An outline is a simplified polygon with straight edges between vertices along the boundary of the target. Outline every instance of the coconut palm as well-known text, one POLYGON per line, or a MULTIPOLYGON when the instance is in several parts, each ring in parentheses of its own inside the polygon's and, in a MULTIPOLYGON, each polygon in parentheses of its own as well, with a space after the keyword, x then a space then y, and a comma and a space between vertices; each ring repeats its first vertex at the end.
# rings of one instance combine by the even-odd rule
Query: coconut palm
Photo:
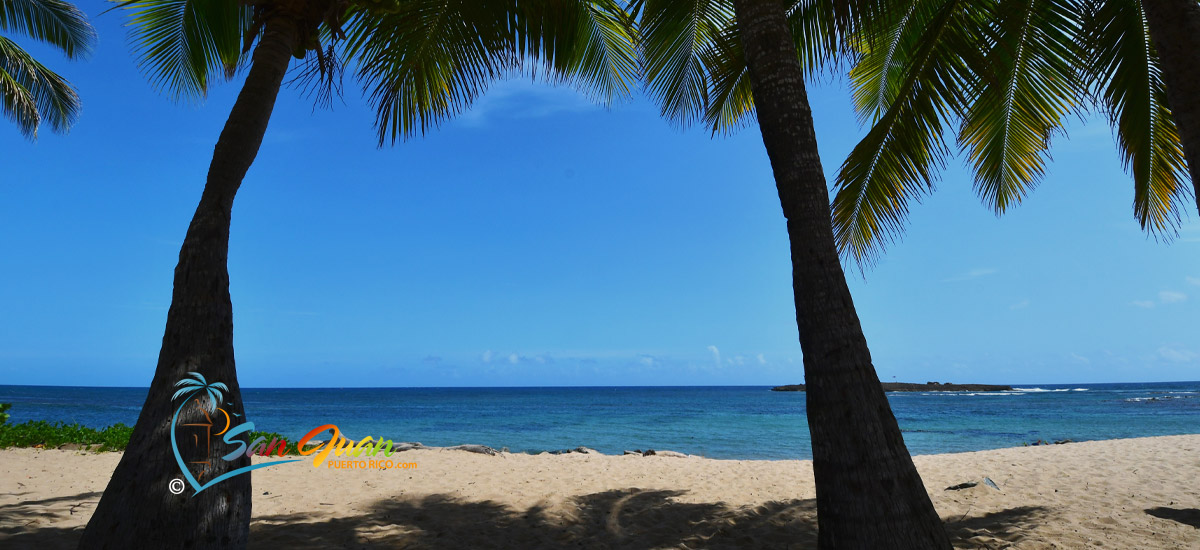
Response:
MULTIPOLYGON (((1119 152, 1134 181, 1133 214, 1142 227, 1152 233, 1170 236, 1197 178, 1188 186, 1188 164, 1180 134, 1200 133, 1200 113, 1191 114, 1200 96, 1175 97, 1173 91, 1200 82, 1195 66, 1170 65, 1158 53, 1153 13, 1177 3, 1133 0, 992 0, 988 1, 920 0, 879 20, 857 44, 862 55, 851 72, 856 107, 862 119, 873 126, 840 167, 834 204, 835 233, 842 252, 867 265, 903 230, 909 203, 931 190, 951 151, 945 136, 957 125, 955 138, 975 171, 975 189, 985 204, 999 214, 1018 204, 1042 179, 1053 136, 1062 132, 1067 117, 1082 113, 1094 103, 1108 116, 1117 136, 1119 152)), ((1200 4, 1191 0, 1178 16, 1185 21, 1200 4)), ((1185 44, 1198 39, 1192 35, 1175 38, 1185 44)), ((1199 49, 1174 55, 1195 56, 1199 49)), ((1200 162, 1190 162, 1194 174, 1200 162)))
MULTIPOLYGON (((41 123, 46 121, 54 131, 65 133, 77 119, 80 108, 80 101, 76 91, 68 81, 39 62, 12 40, 0 34, 0 111, 17 125, 20 131, 29 139, 36 139, 41 123)), ((71 4, 58 0, 0 0, 0 33, 18 33, 47 44, 62 52, 69 59, 78 59, 89 54, 96 38, 95 32, 83 13, 71 4)))
MULTIPOLYGON (((494 78, 535 69, 552 81, 570 81, 604 102, 627 92, 638 67, 622 10, 612 0, 239 0, 135 0, 119 4, 130 17, 132 43, 143 69, 158 87, 180 99, 199 99, 216 79, 232 77, 245 67, 245 81, 215 147, 204 190, 182 245, 158 364, 132 437, 81 540, 81 548, 238 548, 247 545, 250 515, 250 476, 236 476, 194 495, 172 495, 167 484, 180 473, 172 458, 170 440, 172 384, 190 371, 227 384, 230 413, 243 409, 235 369, 227 260, 231 210, 235 195, 259 149, 279 90, 293 58, 301 60, 297 76, 323 99, 336 92, 343 68, 353 68, 377 114, 375 129, 381 144, 423 133, 471 105, 494 78)), ((215 462, 214 478, 246 466, 248 458, 215 462)))
POLYGON ((845 278, 830 221, 829 194, 821 165, 805 81, 828 60, 836 59, 848 49, 847 37, 861 26, 886 15, 883 4, 845 0, 807 0, 785 3, 778 0, 646 0, 632 3, 638 20, 647 90, 660 104, 664 116, 681 125, 702 121, 716 132, 736 130, 754 112, 771 164, 789 236, 796 317, 804 360, 808 425, 811 435, 817 496, 820 549, 949 549, 947 535, 915 468, 878 379, 845 278))

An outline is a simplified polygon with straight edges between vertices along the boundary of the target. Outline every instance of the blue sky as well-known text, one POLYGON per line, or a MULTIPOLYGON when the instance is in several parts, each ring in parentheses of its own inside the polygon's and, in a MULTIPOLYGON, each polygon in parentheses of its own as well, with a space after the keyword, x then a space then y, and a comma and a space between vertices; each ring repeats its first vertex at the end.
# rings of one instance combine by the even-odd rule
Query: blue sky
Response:
MULTIPOLYGON (((376 148, 371 114, 353 83, 334 110, 317 110, 294 89, 283 90, 268 135, 235 205, 230 261, 239 378, 243 386, 438 386, 783 384, 802 381, 783 219, 757 127, 714 140, 703 129, 677 130, 658 117, 656 107, 639 97, 605 110, 572 91, 517 80, 498 83, 470 112, 428 135, 394 147, 376 148)), ((1109 126, 1098 120, 1078 123, 1056 145, 1046 180, 1024 204, 998 219, 976 199, 961 159, 952 160, 936 193, 914 208, 908 233, 866 274, 849 267, 850 283, 881 380, 1038 383, 1192 380, 1200 378, 1200 222, 1189 208, 1177 239, 1167 245, 1143 234, 1131 216, 1132 182, 1121 168, 1109 126)), ((80 121, 67 137, 45 132, 32 144, 5 120, 0 130, 0 384, 148 385, 159 349, 178 249, 202 187, 213 145, 239 87, 237 82, 216 86, 203 105, 178 105, 153 89, 135 67, 118 14, 95 17, 101 43, 89 62, 71 63, 41 48, 29 48, 77 85, 85 105, 80 121)), ((845 88, 836 82, 809 85, 826 172, 830 177, 864 130, 856 123, 845 88)))

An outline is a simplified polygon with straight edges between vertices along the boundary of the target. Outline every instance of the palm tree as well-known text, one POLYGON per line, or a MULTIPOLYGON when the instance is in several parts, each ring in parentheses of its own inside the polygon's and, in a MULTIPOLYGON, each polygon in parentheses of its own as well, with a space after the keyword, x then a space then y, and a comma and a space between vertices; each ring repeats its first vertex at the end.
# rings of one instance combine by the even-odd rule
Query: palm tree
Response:
POLYGON ((875 371, 870 354, 845 278, 830 221, 830 204, 805 85, 806 76, 817 70, 822 60, 842 54, 847 34, 878 16, 869 2, 811 0, 785 4, 779 0, 698 0, 686 2, 648 0, 634 3, 633 10, 638 17, 648 91, 660 102, 664 115, 683 125, 702 119, 716 132, 734 130, 754 111, 772 167, 789 236, 796 315, 804 362, 808 422, 811 434, 818 509, 820 549, 950 549, 948 537, 914 466, 875 371))
MULTIPOLYGON (((36 139, 41 122, 46 121, 54 131, 65 133, 77 119, 80 108, 80 101, 76 91, 65 79, 40 63, 13 41, 0 34, 0 111, 17 125, 21 132, 29 139, 36 139)), ((83 13, 71 4, 58 0, 3 0, 0 4, 0 32, 20 33, 58 49, 69 59, 78 59, 89 54, 96 38, 95 32, 83 13)))
MULTIPOLYGON (((231 410, 244 413, 235 368, 227 260, 231 210, 235 195, 260 147, 276 98, 293 57, 305 60, 298 76, 326 98, 338 88, 342 66, 353 65, 377 113, 376 130, 381 144, 425 132, 470 105, 495 78, 536 68, 553 82, 571 81, 604 101, 625 94, 636 75, 637 59, 621 9, 611 0, 436 1, 428 0, 134 0, 120 4, 131 15, 132 39, 143 69, 160 87, 182 99, 199 99, 218 75, 231 77, 247 66, 245 81, 215 147, 204 190, 182 245, 158 364, 132 437, 82 538, 80 548, 240 548, 247 544, 251 508, 249 476, 239 475, 195 495, 173 495, 166 488, 179 473, 170 445, 172 383, 191 371, 228 385, 227 403, 231 410)), ((248 465, 248 457, 216 462, 216 477, 248 465)))
MULTIPOLYGON (((958 122, 956 141, 966 152, 975 172, 975 190, 998 215, 1020 202, 1042 179, 1052 137, 1063 131, 1066 118, 1095 104, 1108 115, 1118 137, 1118 149, 1134 180, 1134 216, 1145 230, 1170 237, 1188 194, 1188 165, 1195 175, 1200 159, 1189 162, 1180 138, 1200 133, 1199 96, 1174 97, 1177 91, 1200 83, 1195 67, 1161 58, 1156 43, 1187 44, 1199 39, 1194 34, 1159 41, 1151 14, 1178 3, 1131 0, 992 0, 984 2, 919 1, 880 20, 857 43, 862 55, 850 74, 860 118, 873 126, 840 167, 834 204, 834 225, 840 250, 867 265, 902 231, 910 202, 930 191, 951 150, 945 143, 947 126, 958 122)), ((1200 9, 1200 3, 1193 1, 1175 14, 1182 22, 1200 9)), ((1172 53, 1177 57, 1195 56, 1199 50, 1172 53)))

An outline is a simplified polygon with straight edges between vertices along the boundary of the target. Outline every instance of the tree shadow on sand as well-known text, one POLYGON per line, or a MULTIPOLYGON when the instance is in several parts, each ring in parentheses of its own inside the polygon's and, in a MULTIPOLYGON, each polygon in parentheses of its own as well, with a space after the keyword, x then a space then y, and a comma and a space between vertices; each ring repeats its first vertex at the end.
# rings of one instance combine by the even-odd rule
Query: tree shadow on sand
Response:
MULTIPOLYGON (((33 548, 50 550, 57 549, 74 549, 77 545, 83 529, 82 525, 71 527, 55 526, 60 523, 63 516, 82 515, 87 518, 93 511, 102 493, 98 492, 87 492, 79 494, 35 500, 26 500, 0 505, 0 548, 13 549, 33 548)), ((5 496, 21 497, 31 493, 9 493, 5 496)))
MULTIPOLYGON (((465 501, 445 494, 402 500, 382 500, 358 509, 352 517, 322 520, 309 513, 257 517, 252 527, 251 548, 412 548, 416 549, 505 548, 539 549, 564 548, 617 549, 687 548, 730 549, 756 548, 798 550, 816 548, 816 500, 794 500, 733 509, 720 504, 678 502, 681 491, 622 489, 575 497, 567 506, 548 508, 537 506, 521 511, 493 502, 465 501)), ((986 548, 991 541, 1017 542, 1045 512, 1041 508, 1023 507, 946 524, 959 548, 986 548)))
POLYGON ((1144 510, 1148 514, 1160 518, 1174 521, 1200 529, 1200 509, 1191 509, 1160 507, 1151 508, 1144 510))

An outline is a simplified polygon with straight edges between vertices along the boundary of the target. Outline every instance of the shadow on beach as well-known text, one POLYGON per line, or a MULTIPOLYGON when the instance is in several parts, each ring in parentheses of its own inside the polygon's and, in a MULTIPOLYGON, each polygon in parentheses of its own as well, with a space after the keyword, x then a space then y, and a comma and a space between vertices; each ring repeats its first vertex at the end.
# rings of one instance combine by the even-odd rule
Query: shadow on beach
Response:
MULTIPOLYGON (((24 501, 0 505, 0 548, 29 549, 75 549, 83 531, 83 525, 69 527, 54 527, 64 516, 81 515, 89 518, 102 494, 101 492, 86 492, 74 495, 24 501)), ((9 493, 5 496, 22 497, 31 493, 9 493)))
MULTIPOLYGON (((377 501, 347 517, 330 518, 325 510, 297 514, 257 516, 252 523, 250 548, 411 548, 418 549, 505 548, 540 549, 562 548, 629 549, 674 548, 740 549, 751 548, 802 550, 816 548, 816 500, 795 500, 734 509, 715 503, 686 503, 675 500, 683 491, 623 489, 578 496, 553 510, 537 506, 521 511, 493 502, 464 501, 448 495, 432 495, 417 499, 377 501)), ((0 505, 0 548, 75 549, 84 527, 56 527, 65 516, 91 513, 101 493, 88 493, 0 505)), ((1017 543, 1047 517, 1046 508, 1020 507, 985 515, 949 521, 946 525, 956 548, 989 548, 1017 543)))
POLYGON ((1189 509, 1162 507, 1157 507, 1144 510, 1148 514, 1160 518, 1174 521, 1200 529, 1200 509, 1189 509))
MULTIPOLYGON (((328 548, 417 548, 440 549, 479 548, 587 548, 606 549, 699 548, 722 549, 768 548, 796 550, 817 548, 816 500, 796 500, 732 509, 721 504, 677 502, 672 498, 684 494, 680 491, 646 491, 630 489, 603 492, 572 498, 572 505, 556 511, 536 506, 522 512, 494 502, 466 502, 444 494, 404 501, 378 501, 356 516, 321 520, 313 513, 258 517, 252 527, 251 547, 328 548)), ((947 528, 957 548, 987 548, 992 541, 1018 542, 1046 515, 1043 508, 1023 507, 947 523, 947 528)))

